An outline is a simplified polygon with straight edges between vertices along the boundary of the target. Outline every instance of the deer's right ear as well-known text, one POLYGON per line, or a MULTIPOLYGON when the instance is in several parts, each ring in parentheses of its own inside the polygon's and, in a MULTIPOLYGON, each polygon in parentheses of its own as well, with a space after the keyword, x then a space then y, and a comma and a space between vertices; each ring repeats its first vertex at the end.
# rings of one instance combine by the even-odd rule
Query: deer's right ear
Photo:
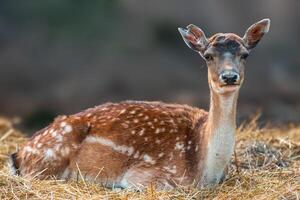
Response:
POLYGON ((253 49, 261 39, 264 35, 265 34, 269 31, 270 23, 270 19, 264 19, 256 23, 249 27, 245 34, 243 38, 245 44, 248 49, 253 49))
POLYGON ((187 25, 187 29, 179 28, 178 29, 184 41, 187 45, 189 47, 193 50, 201 53, 202 55, 206 49, 206 48, 208 45, 208 41, 203 31, 198 27, 192 24, 191 23, 188 27, 187 25))

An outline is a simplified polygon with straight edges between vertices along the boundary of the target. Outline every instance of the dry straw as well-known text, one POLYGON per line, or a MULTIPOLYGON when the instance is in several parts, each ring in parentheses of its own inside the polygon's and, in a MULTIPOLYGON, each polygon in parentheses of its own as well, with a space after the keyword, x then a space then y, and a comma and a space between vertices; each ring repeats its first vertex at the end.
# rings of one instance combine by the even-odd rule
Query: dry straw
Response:
POLYGON ((291 126, 284 128, 278 128, 274 129, 270 128, 258 129, 256 123, 256 119, 244 124, 238 129, 237 140, 235 151, 230 167, 229 174, 226 180, 218 186, 199 190, 194 188, 187 188, 180 186, 176 189, 172 191, 156 191, 154 185, 149 186, 147 190, 142 192, 123 190, 113 190, 106 189, 98 185, 85 182, 80 180, 71 182, 66 182, 58 180, 42 180, 27 179, 20 177, 10 176, 6 166, 7 154, 14 152, 19 144, 25 141, 24 135, 13 128, 11 123, 5 119, 0 119, 0 199, 108 199, 194 199, 300 199, 300 126, 291 126))

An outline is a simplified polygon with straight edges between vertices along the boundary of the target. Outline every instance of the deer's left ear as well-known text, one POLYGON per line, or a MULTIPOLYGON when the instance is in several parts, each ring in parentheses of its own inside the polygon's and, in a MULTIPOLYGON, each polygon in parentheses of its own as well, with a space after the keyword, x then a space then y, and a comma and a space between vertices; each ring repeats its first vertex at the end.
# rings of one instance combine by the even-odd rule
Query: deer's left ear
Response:
POLYGON ((198 27, 192 24, 191 24, 187 26, 187 29, 179 28, 178 29, 183 39, 187 46, 193 50, 203 54, 206 49, 207 45, 208 45, 208 41, 203 31, 198 27))
POLYGON ((243 38, 245 44, 248 49, 250 49, 254 48, 263 36, 263 35, 269 31, 270 23, 270 19, 264 19, 256 23, 249 27, 245 34, 243 38))

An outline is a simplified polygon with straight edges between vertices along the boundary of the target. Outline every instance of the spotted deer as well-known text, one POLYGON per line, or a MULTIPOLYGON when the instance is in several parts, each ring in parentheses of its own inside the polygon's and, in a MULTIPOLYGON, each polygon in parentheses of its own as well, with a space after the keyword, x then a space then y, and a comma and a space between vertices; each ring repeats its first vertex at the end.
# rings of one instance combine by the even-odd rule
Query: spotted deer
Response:
POLYGON ((208 67, 208 80, 210 92, 210 107, 208 112, 198 108, 182 105, 157 102, 126 101, 118 103, 107 103, 73 115, 57 117, 52 124, 34 134, 18 151, 10 156, 10 168, 13 174, 44 179, 55 177, 59 179, 81 179, 102 184, 108 187, 132 188, 138 186, 145 187, 151 183, 155 183, 158 188, 166 189, 175 187, 177 185, 191 185, 195 184, 200 187, 219 183, 224 176, 234 149, 236 126, 236 110, 238 94, 244 79, 244 65, 249 53, 257 44, 265 33, 269 31, 270 19, 264 19, 252 25, 242 38, 232 33, 218 33, 207 39, 202 30, 193 24, 186 27, 178 29, 184 41, 188 47, 197 52, 205 59, 208 67))

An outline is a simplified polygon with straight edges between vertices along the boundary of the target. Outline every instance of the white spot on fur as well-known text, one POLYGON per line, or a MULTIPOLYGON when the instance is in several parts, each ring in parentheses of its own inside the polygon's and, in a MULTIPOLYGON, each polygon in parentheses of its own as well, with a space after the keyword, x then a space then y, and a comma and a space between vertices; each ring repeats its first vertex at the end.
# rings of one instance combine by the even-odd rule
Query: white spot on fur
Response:
POLYGON ((58 134, 55 138, 57 142, 62 142, 63 140, 63 136, 60 134, 58 134))
POLYGON ((139 132, 139 134, 140 136, 144 135, 145 131, 145 128, 142 128, 139 132))
POLYGON ((153 157, 151 157, 147 154, 146 153, 143 157, 143 158, 146 163, 155 164, 156 162, 151 158, 153 157))
POLYGON ((164 153, 159 153, 161 154, 158 154, 159 159, 160 158, 164 156, 164 153))
POLYGON ((124 127, 122 128, 129 128, 129 125, 126 123, 124 123, 120 124, 124 127))
POLYGON ((51 149, 50 148, 46 150, 45 153, 45 157, 43 157, 47 160, 53 158, 55 158, 56 157, 55 152, 51 149))
POLYGON ((62 148, 60 152, 63 157, 64 157, 68 156, 70 152, 70 148, 68 147, 64 147, 66 148, 62 148))
POLYGON ((57 135, 57 131, 53 131, 51 134, 51 135, 54 139, 57 135))
POLYGON ((138 123, 140 121, 138 119, 134 119, 133 121, 134 123, 138 123))
POLYGON ((177 142, 175 145, 175 150, 183 150, 184 148, 184 143, 182 142, 177 142))
POLYGON ((23 150, 25 152, 31 153, 34 154, 38 154, 38 151, 36 149, 29 146, 25 146, 23 150))
POLYGON ((72 126, 68 125, 66 125, 63 129, 64 132, 66 133, 70 133, 72 130, 72 126))
POLYGON ((36 145, 39 141, 39 139, 38 141, 35 137, 33 144, 36 145))
POLYGON ((174 174, 177 172, 175 164, 174 166, 170 167, 169 166, 163 167, 167 172, 174 174))
POLYGON ((122 109, 124 110, 121 110, 119 114, 122 114, 126 112, 126 109, 122 109))
POLYGON ((175 124, 173 119, 169 119, 168 121, 173 124, 175 124))
POLYGON ((47 135, 49 131, 47 130, 41 135, 46 136, 47 135))
POLYGON ((135 148, 127 146, 123 145, 118 145, 116 144, 112 141, 108 139, 102 137, 92 136, 88 136, 85 140, 86 142, 91 143, 98 143, 104 146, 105 146, 109 147, 118 152, 130 156, 133 154, 135 148))
POLYGON ((161 133, 159 132, 161 131, 160 128, 157 128, 155 131, 155 134, 161 133))
POLYGON ((148 120, 149 118, 150 117, 146 115, 144 118, 144 120, 148 120))
POLYGON ((169 159, 170 161, 173 160, 174 155, 172 151, 169 155, 171 157, 169 159))
POLYGON ((135 159, 139 157, 139 151, 138 151, 134 154, 133 158, 134 156, 135 159))

